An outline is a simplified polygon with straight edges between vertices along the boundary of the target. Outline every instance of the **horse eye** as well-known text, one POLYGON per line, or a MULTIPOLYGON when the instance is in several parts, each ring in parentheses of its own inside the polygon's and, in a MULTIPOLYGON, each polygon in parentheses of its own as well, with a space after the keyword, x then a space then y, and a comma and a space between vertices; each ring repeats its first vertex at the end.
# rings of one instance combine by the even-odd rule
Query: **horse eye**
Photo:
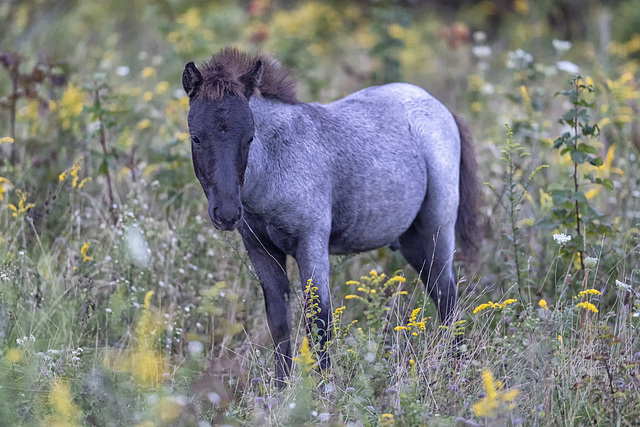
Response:
POLYGON ((200 144, 200 140, 196 136, 192 136, 191 138, 192 142, 194 145, 198 145, 200 144))

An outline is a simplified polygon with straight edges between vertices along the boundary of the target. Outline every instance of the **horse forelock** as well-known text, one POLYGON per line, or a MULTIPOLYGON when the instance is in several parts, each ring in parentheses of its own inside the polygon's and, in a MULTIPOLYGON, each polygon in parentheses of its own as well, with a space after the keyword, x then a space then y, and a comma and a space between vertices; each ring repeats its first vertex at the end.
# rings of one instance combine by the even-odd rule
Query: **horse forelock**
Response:
POLYGON ((296 89, 297 81, 292 72, 271 56, 263 55, 251 55, 234 47, 227 47, 212 56, 210 60, 202 65, 200 70, 203 78, 203 82, 198 95, 210 100, 218 101, 227 95, 244 96, 244 86, 239 80, 240 76, 250 71, 259 59, 263 63, 263 68, 262 78, 255 89, 255 94, 267 98, 274 98, 290 104, 298 103, 296 89))

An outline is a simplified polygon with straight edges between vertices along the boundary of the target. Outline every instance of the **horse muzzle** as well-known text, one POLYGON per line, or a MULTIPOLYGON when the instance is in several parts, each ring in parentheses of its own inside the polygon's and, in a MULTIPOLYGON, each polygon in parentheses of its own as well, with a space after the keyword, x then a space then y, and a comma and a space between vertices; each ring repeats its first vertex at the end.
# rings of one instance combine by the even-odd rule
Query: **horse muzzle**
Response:
POLYGON ((237 226, 242 218, 242 205, 234 206, 230 206, 225 209, 219 206, 215 206, 209 205, 209 212, 210 218, 215 228, 221 231, 231 231, 237 228, 237 226))

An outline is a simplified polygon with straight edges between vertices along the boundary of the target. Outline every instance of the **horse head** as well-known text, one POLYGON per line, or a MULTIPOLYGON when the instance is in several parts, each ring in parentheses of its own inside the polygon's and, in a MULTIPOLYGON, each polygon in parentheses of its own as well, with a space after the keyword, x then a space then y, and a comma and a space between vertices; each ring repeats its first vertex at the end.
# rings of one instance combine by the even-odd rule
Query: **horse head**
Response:
POLYGON ((248 161, 249 148, 254 136, 255 129, 253 115, 249 106, 249 100, 260 83, 263 65, 258 59, 252 69, 237 77, 228 76, 221 72, 208 72, 203 75, 193 62, 186 64, 183 74, 183 87, 189 98, 190 110, 188 116, 188 124, 191 137, 191 147, 194 170, 208 200, 208 212, 214 227, 223 231, 235 229, 242 218, 241 190, 248 161))

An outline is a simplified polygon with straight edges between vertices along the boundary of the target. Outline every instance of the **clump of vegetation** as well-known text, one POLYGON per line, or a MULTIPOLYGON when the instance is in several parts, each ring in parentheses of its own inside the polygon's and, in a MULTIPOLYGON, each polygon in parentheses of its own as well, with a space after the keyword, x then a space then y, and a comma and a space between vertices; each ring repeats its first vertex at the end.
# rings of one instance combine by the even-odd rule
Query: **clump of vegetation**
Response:
POLYGON ((640 417, 640 304, 638 238, 640 226, 638 91, 639 25, 604 31, 620 14, 635 20, 629 0, 607 9, 582 8, 569 26, 562 11, 519 0, 508 11, 491 2, 463 6, 454 16, 397 1, 347 2, 308 2, 284 6, 268 0, 188 6, 169 1, 159 5, 109 0, 110 7, 90 2, 70 2, 67 9, 30 1, 0 7, 2 45, 13 50, 0 53, 0 420, 9 425, 216 425, 220 424, 451 425, 633 425, 640 417), (331 369, 317 370, 318 349, 305 321, 317 315, 312 284, 292 283, 295 367, 285 389, 276 387, 274 357, 257 280, 237 234, 219 232, 209 225, 204 198, 192 171, 186 122, 188 103, 178 77, 187 60, 206 60, 211 53, 230 43, 273 52, 298 71, 302 100, 328 102, 368 85, 403 79, 422 86, 469 119, 485 189, 483 210, 487 229, 477 259, 455 264, 459 279, 459 321, 449 329, 438 326, 437 311, 400 255, 389 250, 332 260, 331 369), (584 31, 589 22, 600 21, 603 31, 584 31), (459 340, 457 359, 451 355, 452 340, 459 340))

